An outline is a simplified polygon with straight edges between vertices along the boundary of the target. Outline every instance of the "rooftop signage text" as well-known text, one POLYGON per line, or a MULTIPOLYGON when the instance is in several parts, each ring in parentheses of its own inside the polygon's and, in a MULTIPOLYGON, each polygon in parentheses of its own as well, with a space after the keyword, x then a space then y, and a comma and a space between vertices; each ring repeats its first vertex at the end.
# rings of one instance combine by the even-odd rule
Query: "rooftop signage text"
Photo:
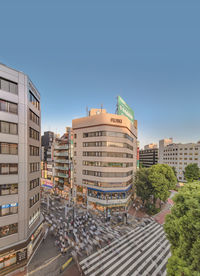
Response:
POLYGON ((122 123, 122 119, 111 118, 111 122, 116 123, 122 123))

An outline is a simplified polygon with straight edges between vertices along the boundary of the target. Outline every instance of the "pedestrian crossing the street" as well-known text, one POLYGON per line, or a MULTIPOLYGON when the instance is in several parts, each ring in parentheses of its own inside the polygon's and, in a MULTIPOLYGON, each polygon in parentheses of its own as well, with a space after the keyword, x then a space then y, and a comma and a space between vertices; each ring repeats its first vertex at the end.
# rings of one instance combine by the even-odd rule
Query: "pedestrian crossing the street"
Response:
POLYGON ((80 266, 85 276, 141 276, 157 276, 166 275, 166 266, 168 258, 171 256, 169 243, 166 237, 162 226, 154 221, 149 220, 146 224, 140 225, 126 234, 116 239, 110 244, 84 259, 80 262, 80 266))

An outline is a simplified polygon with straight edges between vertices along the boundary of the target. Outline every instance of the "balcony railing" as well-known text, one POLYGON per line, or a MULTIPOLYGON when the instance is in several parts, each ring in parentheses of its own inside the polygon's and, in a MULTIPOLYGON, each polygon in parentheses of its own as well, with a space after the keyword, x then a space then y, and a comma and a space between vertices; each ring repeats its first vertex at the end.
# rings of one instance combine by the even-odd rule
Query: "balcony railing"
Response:
POLYGON ((54 149, 58 150, 57 149, 59 150, 62 149, 68 149, 69 148, 68 145, 64 145, 62 146, 54 146, 54 149))
POLYGON ((54 168, 60 170, 64 170, 65 171, 69 169, 68 167, 55 166, 54 168))
POLYGON ((55 175, 53 176, 57 177, 68 178, 68 174, 60 173, 55 172, 55 175))
POLYGON ((58 153, 54 153, 55 158, 57 156, 68 156, 68 152, 60 152, 58 153))
POLYGON ((69 160, 61 159, 55 159, 54 162, 57 163, 69 163, 70 161, 69 160))

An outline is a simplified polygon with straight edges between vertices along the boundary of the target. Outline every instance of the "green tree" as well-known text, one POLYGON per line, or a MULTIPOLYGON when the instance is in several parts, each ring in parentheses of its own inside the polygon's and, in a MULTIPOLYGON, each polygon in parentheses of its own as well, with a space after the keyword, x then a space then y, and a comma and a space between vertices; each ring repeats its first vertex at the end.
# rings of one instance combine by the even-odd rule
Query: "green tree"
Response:
POLYGON ((171 214, 167 215, 164 227, 166 233, 171 245, 171 249, 172 255, 168 262, 167 269, 168 275, 173 276, 195 276, 200 275, 200 187, 199 183, 189 183, 181 188, 178 194, 173 197, 175 203, 171 210, 171 214))
POLYGON ((176 169, 173 165, 172 169, 174 173, 174 174, 177 178, 177 174, 176 169))
POLYGON ((142 199, 144 205, 144 202, 149 200, 153 192, 153 189, 150 182, 149 181, 149 169, 145 168, 141 168, 136 172, 135 179, 136 194, 142 199))
POLYGON ((200 170, 197 164, 195 163, 191 163, 193 164, 188 164, 185 168, 184 176, 188 183, 189 182, 193 182, 191 181, 199 180, 200 176, 200 170))
POLYGON ((149 168, 149 180, 153 188, 154 204, 158 198, 159 199, 163 201, 166 201, 170 194, 169 190, 174 189, 176 185, 177 181, 177 180, 174 174, 173 169, 169 166, 165 164, 156 164, 149 168))

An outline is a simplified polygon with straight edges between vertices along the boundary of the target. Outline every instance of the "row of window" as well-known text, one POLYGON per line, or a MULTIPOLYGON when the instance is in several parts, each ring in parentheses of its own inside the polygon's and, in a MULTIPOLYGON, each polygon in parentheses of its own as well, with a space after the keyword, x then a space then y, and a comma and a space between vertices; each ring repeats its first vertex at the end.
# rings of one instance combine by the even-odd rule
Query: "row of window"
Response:
POLYGON ((83 152, 83 156, 90 156, 105 157, 111 157, 126 158, 133 158, 133 154, 124 153, 120 152, 96 152, 91 151, 87 152, 83 152))
MULTIPOLYGON (((198 147, 194 147, 196 148, 190 147, 192 148, 179 148, 179 149, 180 150, 195 150, 193 149, 198 150, 198 147)), ((178 148, 174 148, 176 149, 165 149, 164 152, 175 151, 177 151, 178 150, 178 148)))
POLYGON ((104 182, 96 181, 85 179, 83 179, 82 183, 86 185, 89 185, 103 187, 125 187, 133 183, 133 178, 131 178, 131 179, 125 182, 104 182))
POLYGON ((12 81, 1 78, 0 79, 0 89, 5 91, 8 92, 12 93, 17 95, 18 93, 18 87, 17 83, 13 82, 12 81))
POLYGON ((83 142, 83 147, 112 147, 127 148, 131 150, 133 150, 133 147, 126 143, 111 142, 109 141, 99 141, 97 142, 83 142))
POLYGON ((31 217, 30 215, 29 223, 29 227, 35 222, 40 215, 40 209, 38 208, 32 215, 31 217))
POLYGON ((10 204, 0 205, 0 217, 3 216, 11 215, 14 214, 18 213, 18 203, 12 203, 10 204))
MULTIPOLYGON (((126 138, 133 142, 133 138, 129 135, 125 133, 110 131, 95 131, 97 132, 93 132, 83 133, 83 138, 91 137, 106 136, 113 137, 126 138)), ((75 137, 76 139, 76 135, 75 133, 75 137)))
POLYGON ((36 194, 30 198, 29 202, 29 206, 30 208, 39 201, 40 195, 39 197, 39 193, 37 194, 36 194))
POLYGON ((30 181, 30 190, 34 189, 34 188, 39 186, 40 185, 40 181, 38 177, 37 179, 34 179, 30 181))
POLYGON ((40 169, 40 163, 38 162, 33 162, 35 163, 30 163, 30 173, 39 171, 40 169))
POLYGON ((0 121, 0 131, 1 133, 12 134, 18 134, 18 124, 4 121, 0 121))
POLYGON ((30 109, 29 108, 30 120, 32 121, 38 125, 40 124, 40 120, 38 116, 30 109))
POLYGON ((124 168, 133 166, 133 163, 132 162, 128 163, 124 163, 112 162, 107 162, 91 161, 83 161, 83 165, 85 166, 89 166, 104 167, 115 167, 124 168))
POLYGON ((103 172, 97 171, 83 170, 83 175, 87 175, 99 177, 125 177, 129 176, 133 174, 133 171, 132 170, 128 172, 103 172))
POLYGON ((31 138, 39 141, 40 137, 40 133, 32 128, 30 126, 29 131, 29 137, 31 138))
POLYGON ((39 156, 40 151, 39 153, 39 147, 34 146, 30 145, 30 156, 39 156))
POLYGON ((15 103, 10 102, 5 100, 0 99, 0 111, 8 112, 9 113, 18 114, 18 105, 15 103))
POLYGON ((18 174, 18 164, 12 163, 11 164, 5 163, 0 163, 0 175, 5 175, 14 174, 18 174))
POLYGON ((31 91, 29 91, 29 100, 39 111, 40 109, 40 104, 36 97, 35 97, 31 91))
POLYGON ((18 223, 13 223, 15 224, 12 224, 4 226, 0 226, 0 238, 5 237, 9 235, 14 234, 18 232, 18 223))
POLYGON ((18 144, 11 143, 1 142, 0 142, 0 154, 6 154, 17 155, 18 153, 18 144))
POLYGON ((17 194, 18 192, 18 184, 2 184, 4 185, 0 185, 0 196, 6 195, 17 194))

